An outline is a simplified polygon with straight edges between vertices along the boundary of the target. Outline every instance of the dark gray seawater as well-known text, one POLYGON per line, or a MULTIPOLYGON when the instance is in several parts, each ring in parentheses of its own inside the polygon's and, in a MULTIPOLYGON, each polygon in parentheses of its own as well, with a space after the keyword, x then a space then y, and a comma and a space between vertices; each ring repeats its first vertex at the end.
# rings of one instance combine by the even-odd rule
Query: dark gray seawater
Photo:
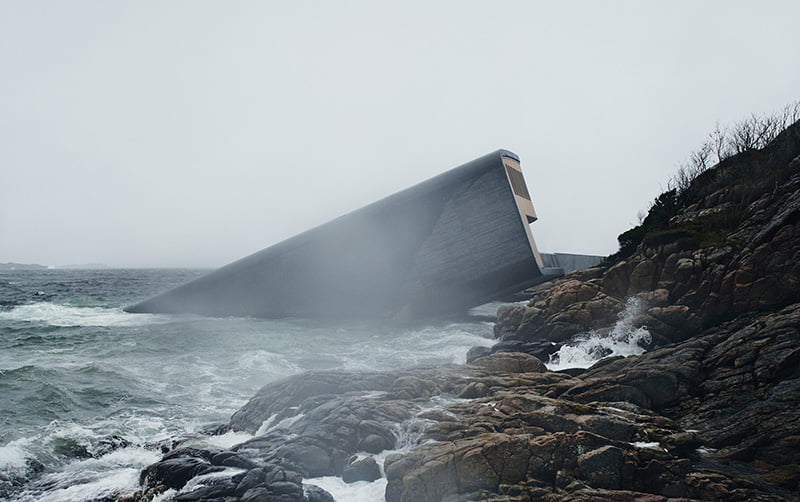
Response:
MULTIPOLYGON (((0 499, 26 501, 86 501, 135 490, 140 470, 160 457, 156 450, 145 447, 172 436, 191 433, 210 423, 223 423, 265 383, 309 369, 332 368, 359 369, 391 369, 423 364, 462 363, 470 346, 492 345, 492 324, 479 321, 450 322, 444 321, 407 325, 356 322, 339 324, 299 319, 274 320, 124 313, 122 307, 199 276, 204 270, 123 270, 0 271, 0 499), (122 436, 133 445, 104 454, 105 442, 111 436, 122 436)), ((245 439, 232 434, 217 439, 221 445, 245 439)), ((481 313, 494 313, 494 306, 481 313)))

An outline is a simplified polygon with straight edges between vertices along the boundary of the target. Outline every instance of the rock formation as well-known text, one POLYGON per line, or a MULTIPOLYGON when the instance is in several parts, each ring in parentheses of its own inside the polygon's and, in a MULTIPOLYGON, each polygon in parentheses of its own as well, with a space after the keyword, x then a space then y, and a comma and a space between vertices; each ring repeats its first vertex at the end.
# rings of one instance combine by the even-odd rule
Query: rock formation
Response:
POLYGON ((254 438, 227 451, 170 444, 163 459, 144 471, 138 500, 148 500, 170 488, 181 488, 197 476, 230 472, 177 495, 174 500, 219 500, 331 501, 324 490, 302 484, 303 479, 327 475, 373 480, 381 458, 388 502, 527 501, 608 501, 671 502, 680 500, 765 501, 800 500, 800 180, 800 123, 791 126, 765 149, 738 154, 699 176, 687 190, 662 195, 642 227, 624 235, 623 251, 590 270, 578 272, 526 292, 528 304, 501 307, 495 329, 499 342, 494 348, 471 351, 469 364, 376 373, 325 371, 307 373, 267 385, 223 427, 257 433, 254 438), (650 350, 641 356, 606 358, 584 371, 549 372, 542 361, 575 334, 610 328, 631 297, 644 306, 635 322, 653 335, 650 350))

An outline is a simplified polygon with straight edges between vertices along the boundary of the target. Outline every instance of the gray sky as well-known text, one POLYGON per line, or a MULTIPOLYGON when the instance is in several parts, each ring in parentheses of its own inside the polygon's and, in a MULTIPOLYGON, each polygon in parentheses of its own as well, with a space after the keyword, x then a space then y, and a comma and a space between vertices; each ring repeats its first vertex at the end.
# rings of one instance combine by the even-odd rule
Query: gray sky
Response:
POLYGON ((607 254, 617 250, 616 236, 631 226, 685 158, 719 122, 729 124, 754 113, 770 113, 800 98, 800 1, 541 2, 376 2, 70 1, 0 0, 0 260, 49 264, 100 262, 115 266, 219 266, 496 149, 505 147, 519 154, 539 219, 532 227, 541 251, 607 254))

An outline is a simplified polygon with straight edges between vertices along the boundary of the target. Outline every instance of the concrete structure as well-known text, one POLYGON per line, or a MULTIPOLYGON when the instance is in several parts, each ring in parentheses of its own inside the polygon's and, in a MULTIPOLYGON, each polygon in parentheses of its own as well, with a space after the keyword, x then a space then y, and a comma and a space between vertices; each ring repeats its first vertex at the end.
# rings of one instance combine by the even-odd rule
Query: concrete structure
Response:
POLYGON ((203 277, 126 309, 130 312, 198 313, 212 316, 303 317, 414 317, 455 313, 563 274, 556 260, 543 261, 534 242, 529 224, 537 219, 516 154, 499 150, 223 267, 203 277))
POLYGON ((592 255, 583 255, 567 253, 554 253, 550 254, 540 253, 545 268, 560 269, 562 273, 566 274, 578 270, 584 270, 599 265, 605 257, 592 255))

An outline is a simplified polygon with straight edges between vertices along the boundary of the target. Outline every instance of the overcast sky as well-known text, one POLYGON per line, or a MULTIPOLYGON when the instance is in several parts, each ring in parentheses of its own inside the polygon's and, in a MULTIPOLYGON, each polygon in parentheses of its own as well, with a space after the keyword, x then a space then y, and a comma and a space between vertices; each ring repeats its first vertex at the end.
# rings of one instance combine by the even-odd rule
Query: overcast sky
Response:
POLYGON ((219 266, 501 147, 518 153, 539 218, 532 228, 541 251, 609 254, 617 250, 616 236, 633 225, 679 165, 719 122, 729 124, 754 113, 770 113, 800 98, 800 1, 539 2, 529 1, 376 2, 86 1, 0 0, 0 260, 54 265, 99 262, 114 266, 219 266))

